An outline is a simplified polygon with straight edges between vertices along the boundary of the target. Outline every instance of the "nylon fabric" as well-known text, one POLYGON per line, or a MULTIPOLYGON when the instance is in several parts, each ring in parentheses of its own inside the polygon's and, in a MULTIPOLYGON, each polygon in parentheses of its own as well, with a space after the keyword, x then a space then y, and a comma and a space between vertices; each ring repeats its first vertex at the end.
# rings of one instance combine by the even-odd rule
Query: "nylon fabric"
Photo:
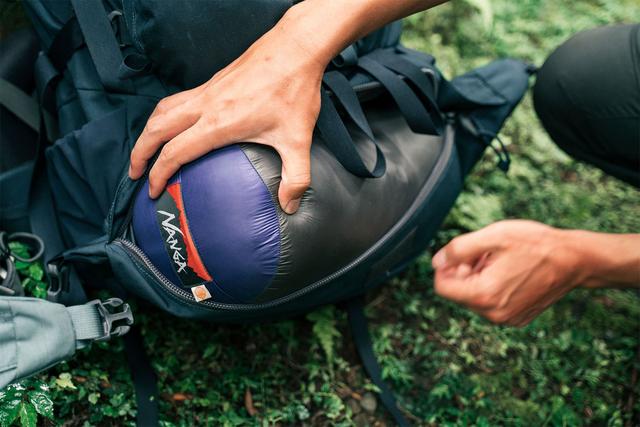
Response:
POLYGON ((130 92, 134 89, 129 80, 120 80, 118 76, 120 67, 123 62, 123 57, 109 21, 102 0, 70 0, 95 66, 102 82, 106 89, 117 92, 130 92))
POLYGON ((294 3, 290 0, 244 0, 241 8, 236 1, 148 0, 123 0, 123 11, 132 40, 138 52, 142 53, 156 66, 156 72, 166 84, 189 88, 197 86, 209 80, 214 74, 237 58, 256 40, 276 23, 289 7, 294 3), (203 52, 216 52, 204 55, 203 52))
MULTIPOLYGON (((268 301, 286 295, 334 272, 347 264, 365 251, 396 223, 411 205, 420 189, 431 174, 443 147, 443 139, 437 136, 416 134, 409 129, 399 111, 389 107, 389 100, 382 99, 377 102, 370 102, 365 108, 375 137, 387 161, 386 173, 379 178, 364 178, 351 174, 341 166, 327 144, 325 136, 315 139, 311 149, 311 189, 303 196, 298 212, 294 215, 287 215, 279 211, 282 240, 281 259, 277 275, 258 301, 268 301)), ((280 175, 281 162, 276 153, 264 147, 253 145, 243 145, 243 149, 275 198, 280 175)), ((349 128, 356 144, 367 143, 366 137, 350 123, 349 128)), ((365 160, 371 163, 374 159, 373 153, 361 152, 370 156, 365 160)))
POLYGON ((174 225, 177 233, 189 234, 206 270, 212 277, 213 281, 205 285, 217 301, 234 303, 251 302, 270 284, 280 260, 280 232, 278 218, 272 196, 253 166, 239 146, 234 145, 212 152, 185 167, 168 185, 174 184, 182 203, 181 219, 170 217, 175 214, 148 197, 148 183, 143 186, 135 200, 133 223, 133 232, 137 245, 144 249, 159 270, 174 283, 189 290, 189 286, 183 284, 176 272, 175 256, 182 257, 194 263, 187 250, 181 250, 180 242, 174 242, 174 250, 167 252, 164 239, 172 239, 175 234, 163 236, 159 224, 161 220, 163 230, 174 225), (157 214, 166 210, 167 214, 157 214))
POLYGON ((0 297, 0 355, 0 389, 16 380, 28 377, 72 356, 76 349, 76 342, 73 325, 69 312, 63 305, 52 303, 39 299, 20 297, 0 297))

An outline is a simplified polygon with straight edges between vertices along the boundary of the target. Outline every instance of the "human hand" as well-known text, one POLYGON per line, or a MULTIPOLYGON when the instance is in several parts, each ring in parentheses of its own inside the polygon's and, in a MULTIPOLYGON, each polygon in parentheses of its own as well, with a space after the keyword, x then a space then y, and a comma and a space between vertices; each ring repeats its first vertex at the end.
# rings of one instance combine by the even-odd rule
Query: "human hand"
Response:
POLYGON ((570 231, 556 229, 537 222, 521 220, 508 220, 495 223, 478 231, 457 237, 439 251, 434 257, 432 263, 435 270, 435 292, 441 296, 464 305, 495 323, 517 326, 524 326, 571 290, 587 280, 589 272, 584 263, 585 259, 575 239, 571 239, 570 231))
POLYGON ((276 149, 282 160, 282 178, 278 193, 279 202, 285 212, 291 214, 297 210, 303 193, 310 184, 310 149, 312 134, 320 108, 320 88, 323 72, 329 61, 347 45, 389 22, 438 4, 446 0, 414 0, 398 2, 383 0, 364 0, 349 2, 338 0, 306 0, 291 7, 274 27, 253 44, 245 53, 202 86, 162 99, 150 117, 132 152, 129 176, 138 180, 144 173, 147 163, 161 147, 161 152, 149 175, 149 193, 152 198, 159 197, 170 178, 183 165, 215 149, 237 142, 252 142, 268 145, 276 149))
POLYGON ((286 213, 291 214, 297 210, 303 194, 310 184, 310 149, 313 131, 320 107, 320 85, 325 66, 303 41, 295 39, 294 33, 285 30, 284 24, 280 24, 257 41, 239 58, 201 86, 173 95, 161 100, 150 117, 131 154, 130 177, 136 180, 143 175, 148 162, 160 148, 160 155, 149 173, 149 196, 155 198, 161 194, 170 178, 184 165, 215 149, 237 142, 250 142, 268 145, 274 148, 282 158, 282 178, 278 193, 280 205, 286 213))

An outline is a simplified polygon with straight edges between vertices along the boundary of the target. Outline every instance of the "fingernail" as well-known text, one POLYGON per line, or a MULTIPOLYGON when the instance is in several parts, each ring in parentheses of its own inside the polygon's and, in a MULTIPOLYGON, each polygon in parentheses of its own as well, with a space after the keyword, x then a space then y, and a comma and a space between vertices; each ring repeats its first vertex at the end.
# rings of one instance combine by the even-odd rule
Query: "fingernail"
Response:
POLYGON ((290 215, 295 213, 298 209, 300 205, 300 198, 296 198, 298 199, 293 199, 289 201, 286 205, 284 209, 285 213, 289 214, 290 215))
POLYGON ((434 269, 440 269, 445 267, 446 265, 446 256, 445 251, 441 249, 441 250, 436 253, 432 259, 432 265, 434 269))
POLYGON ((132 169, 131 165, 129 165, 128 174, 129 177, 132 178, 133 178, 132 173, 132 169))

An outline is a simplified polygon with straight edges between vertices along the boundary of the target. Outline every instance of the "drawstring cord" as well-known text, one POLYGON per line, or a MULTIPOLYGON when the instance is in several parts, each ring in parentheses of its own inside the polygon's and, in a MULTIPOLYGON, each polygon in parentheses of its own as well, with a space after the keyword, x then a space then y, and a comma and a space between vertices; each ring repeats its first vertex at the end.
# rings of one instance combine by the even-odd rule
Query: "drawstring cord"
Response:
POLYGON ((509 153, 505 145, 498 134, 494 135, 481 129, 478 130, 478 135, 483 138, 486 145, 494 151, 498 158, 497 167, 501 170, 506 173, 510 166, 511 161, 509 153), (492 142, 493 139, 497 140, 500 147, 499 150, 492 142))
POLYGON ((481 139, 487 147, 491 148, 498 157, 497 167, 505 173, 508 171, 511 161, 509 153, 504 143, 497 134, 487 131, 481 127, 469 116, 462 115, 458 116, 458 120, 462 127, 474 136, 481 139), (499 149, 491 143, 494 139, 497 140, 500 147, 499 149))

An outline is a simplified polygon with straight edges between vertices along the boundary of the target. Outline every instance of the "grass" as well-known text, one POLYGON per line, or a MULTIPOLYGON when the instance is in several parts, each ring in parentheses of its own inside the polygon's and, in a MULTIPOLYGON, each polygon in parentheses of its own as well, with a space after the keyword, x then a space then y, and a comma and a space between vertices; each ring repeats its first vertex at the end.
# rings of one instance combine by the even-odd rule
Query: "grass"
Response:
MULTIPOLYGON (((616 290, 574 291, 525 328, 498 327, 433 294, 429 251, 404 273, 370 296, 368 308, 376 349, 386 376, 416 425, 479 426, 576 426, 587 425, 628 426, 640 424, 640 353, 640 302, 636 292, 616 290)), ((272 324, 245 326, 224 326, 177 319, 150 307, 137 307, 138 319, 161 386, 160 410, 164 426, 221 425, 393 425, 381 408, 371 411, 371 385, 357 359, 342 310, 326 307, 303 318, 272 324)), ((614 232, 640 231, 640 193, 595 169, 568 158, 549 140, 534 115, 529 95, 503 129, 502 136, 512 154, 512 168, 507 176, 495 168, 495 159, 488 153, 467 181, 466 188, 435 240, 437 247, 454 236, 504 218, 530 218, 556 226, 614 232)), ((433 53, 445 75, 454 76, 496 57, 515 56, 539 64, 558 45, 576 31, 609 23, 638 21, 640 10, 635 0, 584 0, 579 2, 544 0, 459 0, 408 19, 404 39, 406 45, 433 53)), ((52 418, 40 416, 41 423, 73 426, 134 424, 135 404, 121 342, 115 340, 80 352, 76 358, 24 384, 25 390, 14 391, 25 408, 33 395, 41 401, 36 406, 52 418), (42 401, 42 394, 53 402, 53 416, 42 401)), ((0 424, 9 404, 8 395, 0 396, 0 424)))

